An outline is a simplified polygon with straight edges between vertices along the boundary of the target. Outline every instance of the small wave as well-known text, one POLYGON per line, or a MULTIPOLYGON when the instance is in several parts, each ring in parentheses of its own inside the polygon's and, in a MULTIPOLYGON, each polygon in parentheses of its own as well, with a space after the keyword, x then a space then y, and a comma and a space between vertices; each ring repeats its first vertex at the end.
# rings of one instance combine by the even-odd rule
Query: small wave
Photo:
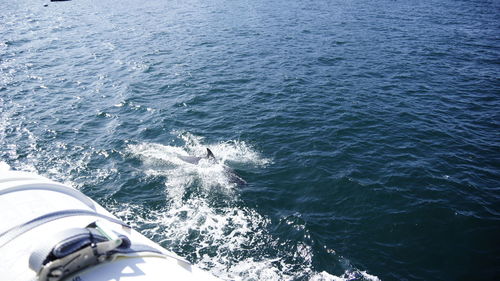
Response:
POLYGON ((231 140, 220 142, 213 144, 203 144, 204 139, 203 137, 194 135, 188 132, 178 131, 173 131, 172 133, 185 142, 184 148, 185 148, 187 152, 200 154, 204 154, 206 147, 210 148, 221 161, 224 162, 228 161, 234 163, 241 163, 256 166, 265 166, 272 163, 271 159, 264 157, 251 146, 244 141, 238 140, 231 140))
POLYGON ((128 146, 128 150, 134 155, 142 159, 145 167, 145 174, 153 176, 165 176, 167 179, 165 184, 167 193, 170 199, 177 203, 181 200, 188 188, 194 185, 199 187, 203 190, 210 190, 214 188, 221 187, 228 189, 234 188, 237 184, 234 180, 234 175, 228 172, 228 168, 232 165, 238 165, 238 167, 258 167, 266 165, 270 163, 270 159, 264 158, 250 146, 242 141, 233 141, 221 142, 213 144, 203 144, 203 137, 195 136, 189 133, 181 133, 177 135, 185 144, 181 146, 174 146, 151 143, 132 144, 128 146), (215 155, 218 161, 217 163, 213 163, 208 160, 203 158, 206 154, 206 148, 209 148, 215 155), (201 158, 198 164, 194 165, 182 159, 184 157, 191 157, 193 156, 201 158))
POLYGON ((246 142, 238 140, 230 140, 213 144, 207 143, 203 143, 204 138, 190 133, 183 132, 179 133, 173 132, 173 134, 177 134, 177 138, 185 143, 181 146, 174 146, 151 143, 146 143, 129 145, 129 151, 133 154, 145 157, 144 160, 153 159, 174 163, 180 163, 185 161, 177 159, 179 155, 182 156, 202 156, 206 155, 206 148, 211 149, 221 163, 231 162, 236 163, 241 163, 253 166, 264 166, 271 163, 271 159, 263 157, 249 145, 246 142))
POLYGON ((164 246, 187 258, 198 266, 211 271, 215 275, 225 280, 367 280, 375 281, 379 279, 352 267, 343 259, 341 263, 346 265, 344 274, 336 276, 326 272, 316 272, 313 265, 314 251, 311 245, 302 241, 282 240, 270 233, 271 220, 238 201, 238 190, 224 174, 223 164, 236 163, 244 167, 262 167, 271 163, 271 159, 263 157, 252 147, 243 141, 233 140, 216 143, 205 143, 204 138, 185 132, 172 132, 181 142, 179 146, 150 143, 131 144, 127 147, 132 156, 141 158, 145 176, 165 176, 165 195, 170 203, 145 213, 142 206, 131 204, 118 204, 109 206, 119 216, 138 228, 147 236, 159 242, 164 246), (203 156, 206 152, 206 147, 210 148, 219 160, 219 164, 200 162, 197 166, 181 160, 179 156, 203 156))
POLYGON ((300 243, 293 252, 281 250, 282 244, 278 239, 269 234, 267 230, 271 221, 250 208, 232 206, 218 207, 211 206, 204 198, 194 198, 184 202, 182 206, 175 208, 163 208, 159 210, 144 212, 142 206, 133 204, 117 204, 110 206, 114 213, 122 218, 131 225, 140 229, 142 233, 158 242, 163 246, 170 249, 187 258, 201 268, 207 269, 220 278, 226 280, 262 280, 266 281, 283 280, 342 281, 364 280, 369 281, 380 281, 377 277, 351 267, 348 261, 342 258, 341 262, 348 268, 339 277, 324 271, 318 272, 313 269, 312 260, 314 255, 310 246, 300 243), (289 262, 292 255, 295 261, 289 262))

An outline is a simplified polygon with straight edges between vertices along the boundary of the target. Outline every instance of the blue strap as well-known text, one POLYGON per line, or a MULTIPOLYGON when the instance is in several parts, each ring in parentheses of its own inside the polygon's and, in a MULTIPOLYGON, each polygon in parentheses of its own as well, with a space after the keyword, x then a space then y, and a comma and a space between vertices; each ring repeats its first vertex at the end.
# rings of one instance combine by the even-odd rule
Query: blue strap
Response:
POLYGON ((51 253, 54 257, 59 258, 64 256, 92 243, 88 229, 82 228, 72 228, 61 232, 60 232, 49 238, 49 240, 44 242, 30 255, 29 262, 29 267, 36 272, 39 272, 40 268, 43 266, 44 262, 51 253), (69 252, 67 253, 61 253, 63 252, 69 252))
POLYGON ((127 224, 119 220, 93 211, 77 209, 71 209, 49 213, 36 218, 32 220, 22 224, 14 227, 0 234, 0 248, 2 247, 20 235, 36 227, 55 220, 67 217, 74 216, 90 216, 102 218, 114 223, 119 224, 125 227, 130 228, 127 224))

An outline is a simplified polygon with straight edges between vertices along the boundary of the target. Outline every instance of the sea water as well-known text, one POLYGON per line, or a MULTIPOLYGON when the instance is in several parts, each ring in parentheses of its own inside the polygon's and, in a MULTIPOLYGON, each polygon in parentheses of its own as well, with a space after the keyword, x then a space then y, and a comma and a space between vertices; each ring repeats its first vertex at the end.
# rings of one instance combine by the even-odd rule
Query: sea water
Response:
POLYGON ((498 280, 500 273, 500 16, 500 1, 322 0, 297 1, 189 0, 185 1, 79 0, 60 2, 18 0, 2 2, 0 14, 0 158, 16 169, 31 171, 71 184, 155 241, 226 280, 498 280), (178 155, 203 157, 209 147, 219 162, 194 165, 180 160, 178 155), (248 183, 233 182, 227 172, 228 167, 248 183))

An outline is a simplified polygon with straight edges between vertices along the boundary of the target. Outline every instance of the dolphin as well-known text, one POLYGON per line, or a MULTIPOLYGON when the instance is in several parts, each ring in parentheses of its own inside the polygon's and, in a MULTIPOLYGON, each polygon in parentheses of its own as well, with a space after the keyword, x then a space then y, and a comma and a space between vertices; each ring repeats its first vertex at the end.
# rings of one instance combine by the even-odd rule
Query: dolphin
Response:
MULTIPOLYGON (((208 148, 206 148, 207 152, 206 156, 202 157, 192 156, 187 156, 177 155, 178 158, 183 161, 197 166, 202 159, 207 159, 211 162, 215 164, 219 164, 219 163, 216 158, 212 151, 208 148)), ((231 182, 239 184, 240 185, 244 185, 248 183, 238 175, 237 174, 233 169, 221 163, 226 174, 231 182)))
POLYGON ((187 156, 177 155, 177 157, 185 162, 195 165, 198 165, 200 161, 200 160, 205 159, 212 160, 213 162, 217 162, 216 161, 215 157, 212 151, 208 148, 206 148, 207 150, 207 155, 204 157, 191 156, 187 156))

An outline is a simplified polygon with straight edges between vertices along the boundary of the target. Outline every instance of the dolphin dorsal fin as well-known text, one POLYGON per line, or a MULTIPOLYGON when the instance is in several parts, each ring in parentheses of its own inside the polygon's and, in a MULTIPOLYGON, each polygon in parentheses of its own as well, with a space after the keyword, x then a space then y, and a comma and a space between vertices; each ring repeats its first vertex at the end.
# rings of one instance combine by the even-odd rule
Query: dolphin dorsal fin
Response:
POLYGON ((211 150, 209 148, 205 148, 207 149, 207 159, 210 159, 211 158, 215 160, 215 157, 211 150))

